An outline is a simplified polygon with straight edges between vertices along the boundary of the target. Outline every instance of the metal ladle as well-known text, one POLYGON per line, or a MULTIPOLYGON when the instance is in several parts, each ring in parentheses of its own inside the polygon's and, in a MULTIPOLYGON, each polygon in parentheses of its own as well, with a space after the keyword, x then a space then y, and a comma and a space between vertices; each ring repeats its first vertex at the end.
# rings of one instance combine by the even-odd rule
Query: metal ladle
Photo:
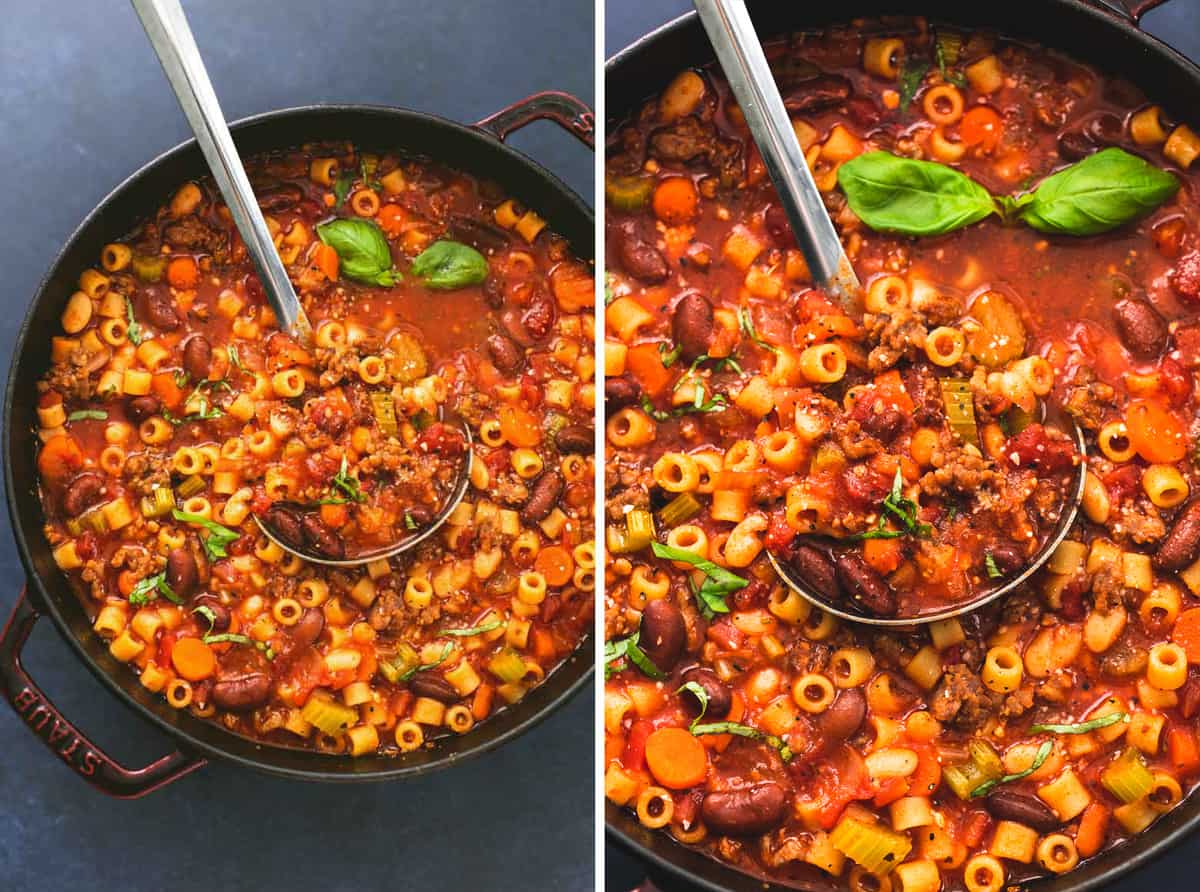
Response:
MULTIPOLYGON (((267 297, 282 330, 304 345, 312 345, 312 328, 276 249, 246 174, 179 0, 130 0, 191 127, 215 181, 257 271, 267 297)), ((339 566, 353 566, 397 555, 414 547, 437 530, 465 495, 471 466, 471 434, 466 424, 460 421, 455 425, 464 436, 468 447, 462 469, 449 502, 429 526, 391 546, 341 561, 301 551, 280 540, 256 515, 255 519, 265 536, 289 552, 311 562, 339 566)))
MULTIPOLYGON (((861 286, 843 249, 794 132, 792 124, 743 0, 692 0, 773 183, 816 284, 852 313, 861 311, 861 286)), ((1084 489, 1086 450, 1082 431, 1075 424, 1074 435, 1081 458, 1078 480, 1054 531, 1025 568, 1013 578, 963 604, 926 614, 900 618, 878 617, 848 609, 852 604, 832 604, 785 563, 769 552, 768 557, 781 579, 808 602, 838 617, 876 626, 906 626, 937 621, 966 613, 1013 591, 1048 560, 1075 520, 1084 489)))

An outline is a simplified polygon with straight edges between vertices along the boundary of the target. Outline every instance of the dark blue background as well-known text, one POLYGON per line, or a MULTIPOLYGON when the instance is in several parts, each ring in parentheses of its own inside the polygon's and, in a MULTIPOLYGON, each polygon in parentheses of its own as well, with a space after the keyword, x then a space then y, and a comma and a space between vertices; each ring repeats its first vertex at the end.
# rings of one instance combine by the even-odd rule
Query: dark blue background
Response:
MULTIPOLYGON (((404 784, 321 786, 274 779, 215 763, 139 802, 117 802, 92 791, 40 744, 6 707, 0 705, 0 889, 306 889, 507 890, 519 887, 581 890, 593 888, 593 699, 590 689, 519 741, 446 773, 404 784)), ((593 102, 593 7, 590 0, 444 2, 183 0, 227 117, 235 118, 284 106, 341 101, 403 105, 470 123, 534 91, 553 87, 593 102)), ((36 0, 0 3, 0 161, 4 194, 0 225, 0 355, 6 368, 17 326, 44 270, 78 221, 116 184, 142 163, 190 135, 131 7, 120 0, 36 0)), ((143 725, 102 689, 43 620, 27 652, 32 674, 70 717, 126 764, 143 764, 168 751, 167 738, 143 725)), ((513 143, 562 176, 591 202, 594 158, 583 146, 547 122, 516 135, 513 143)), ((5 512, 0 527, 0 621, 7 615, 23 579, 5 512)))
MULTIPOLYGON (((606 7, 605 30, 606 52, 611 55, 659 25, 693 8, 688 0, 609 0, 606 7)), ((1157 888, 1164 891, 1197 888, 1196 870, 1200 862, 1200 838, 1193 838, 1155 863, 1111 887, 1114 892, 1132 892, 1157 888), (1189 866, 1193 874, 1185 880, 1189 866)), ((1164 7, 1147 14, 1142 21, 1145 28, 1194 60, 1200 60, 1200 0, 1173 0, 1164 7)), ((638 864, 620 849, 610 844, 606 855, 606 885, 608 892, 626 892, 642 880, 643 873, 638 864)))

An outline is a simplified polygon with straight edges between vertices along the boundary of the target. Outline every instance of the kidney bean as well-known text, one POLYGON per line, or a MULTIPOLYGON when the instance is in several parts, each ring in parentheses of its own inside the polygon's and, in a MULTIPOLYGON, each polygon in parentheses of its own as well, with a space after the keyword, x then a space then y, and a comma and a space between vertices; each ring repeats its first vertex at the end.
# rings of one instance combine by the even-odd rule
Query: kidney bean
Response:
POLYGON ((638 645, 657 668, 664 672, 670 672, 683 653, 686 641, 686 626, 681 612, 675 604, 665 598, 650 602, 643 611, 640 626, 638 645))
POLYGON ((1063 159, 1069 161, 1077 161, 1095 152, 1097 147, 1090 137, 1085 133, 1074 129, 1060 133, 1057 140, 1058 152, 1063 159))
POLYGON ((184 345, 183 358, 183 368, 194 381, 202 381, 207 379, 212 360, 212 346, 206 337, 200 334, 196 334, 189 338, 184 345))
POLYGON ((304 537, 301 513, 294 507, 286 503, 279 502, 274 504, 263 514, 263 521, 279 539, 294 549, 304 549, 304 537))
POLYGON ((794 551, 790 564, 798 576, 807 583, 810 588, 827 601, 833 603, 840 600, 842 593, 834 563, 824 552, 810 545, 800 545, 794 551))
POLYGON ((458 701, 460 696, 453 686, 441 676, 430 672, 419 672, 410 679, 409 687, 415 695, 430 698, 448 704, 458 701))
POLYGON ((147 294, 147 316, 154 327, 161 331, 171 331, 179 327, 181 320, 179 315, 169 294, 154 289, 147 294))
POLYGON ((1193 668, 1190 672, 1189 677, 1179 692, 1180 708, 1181 715, 1186 719, 1194 718, 1200 711, 1200 670, 1193 668))
POLYGON ((502 373, 511 374, 519 369, 524 363, 525 356, 523 350, 510 338, 503 334, 496 333, 490 336, 486 343, 494 364, 502 373))
POLYGON ((771 205, 767 210, 764 216, 764 222, 765 228, 779 246, 786 248, 795 246, 795 240, 786 211, 779 205, 771 205))
POLYGON ((1005 576, 1011 575, 1021 568, 1026 562, 1025 557, 1016 546, 1008 544, 999 544, 990 547, 989 552, 997 569, 1005 576))
POLYGON ((595 441, 595 432, 593 427, 586 425, 570 425, 559 430, 555 436, 555 443, 560 453, 567 454, 591 454, 595 441))
POLYGON ((783 787, 771 780, 741 789, 707 793, 701 804, 701 816, 708 829, 719 835, 742 836, 755 836, 771 830, 783 820, 785 810, 786 796, 783 787))
POLYGON ((996 819, 1015 822, 1029 826, 1043 833, 1052 831, 1060 827, 1061 823, 1051 810, 1039 799, 1032 795, 1007 789, 997 789, 986 797, 983 804, 990 814, 996 819))
POLYGON ((533 296, 528 307, 522 317, 522 324, 529 336, 536 340, 541 340, 549 334, 554 324, 556 316, 556 309, 554 301, 549 295, 539 292, 533 296))
POLYGON ((502 284, 494 277, 489 275, 482 287, 482 293, 485 301, 491 309, 501 309, 506 301, 502 284))
POLYGON ((1182 569, 1195 560, 1200 552, 1200 497, 1189 502, 1176 516, 1167 535, 1164 539, 1153 559, 1153 564, 1160 570, 1173 572, 1182 569))
POLYGON ((428 525, 433 519, 433 513, 429 507, 422 505, 414 505, 404 510, 407 517, 419 528, 428 525))
POLYGON ((1085 131, 1095 144, 1103 146, 1115 145, 1120 143, 1124 135, 1124 127, 1121 119, 1110 113, 1101 113, 1088 121, 1085 127, 1085 131))
POLYGON ((543 473, 534 484, 527 500, 520 513, 522 521, 531 525, 544 519, 556 505, 562 493, 564 481, 561 475, 556 471, 550 470, 543 473))
POLYGON ((257 202, 262 210, 269 212, 281 211, 294 205, 301 201, 303 197, 303 192, 299 186, 288 184, 283 184, 262 189, 256 193, 257 202))
POLYGON ((289 629, 293 648, 298 649, 308 647, 315 643, 322 633, 325 625, 325 618, 323 613, 319 608, 311 607, 306 609, 299 620, 289 629))
POLYGON ((712 336, 714 321, 714 309, 708 299, 695 291, 683 296, 674 306, 672 320, 672 332, 675 343, 681 350, 681 357, 689 362, 707 353, 712 336))
POLYGON ((317 516, 313 514, 305 514, 302 519, 301 524, 305 545, 314 553, 323 557, 335 560, 341 560, 345 555, 345 545, 339 534, 332 530, 317 516))
POLYGON ((450 215, 448 222, 449 233, 457 240, 470 245, 481 251, 498 250, 505 248, 510 244, 509 234, 497 226, 462 215, 450 215))
POLYGON ((605 396, 606 404, 611 408, 620 408, 637 402, 640 396, 640 388, 636 382, 627 376, 605 378, 605 396))
POLYGON ((221 677, 212 687, 212 701, 219 708, 235 712, 251 711, 266 703, 270 695, 271 685, 269 677, 263 673, 254 672, 221 677))
POLYGON ((198 570, 194 556, 188 548, 180 546, 172 549, 167 555, 166 574, 166 582, 181 599, 190 597, 196 586, 198 578, 198 570))
POLYGON ((848 79, 840 75, 826 74, 803 81, 796 85, 784 98, 785 107, 791 112, 806 113, 837 105, 849 98, 853 87, 848 79))
POLYGON ((1169 337, 1167 322, 1152 304, 1140 298, 1126 298, 1117 303, 1113 310, 1121 340, 1134 355, 1144 359, 1159 355, 1166 347, 1169 337))
POLYGON ((615 230, 616 254, 621 265, 630 276, 648 284, 659 284, 668 277, 670 270, 665 258, 655 245, 644 239, 630 223, 615 230))
POLYGON ((128 403, 126 409, 127 414, 133 422, 139 423, 158 413, 161 408, 160 400, 155 395, 144 395, 131 398, 128 403))
POLYGON ((106 487, 105 478, 99 474, 91 472, 84 472, 76 477, 68 486, 63 498, 63 508, 66 513, 73 517, 79 516, 102 498, 106 487))
POLYGON ((878 412, 869 410, 861 422, 862 429, 872 436, 885 443, 891 442, 901 431, 904 427, 906 422, 906 416, 898 410, 889 408, 878 412))
POLYGON ((818 715, 815 721, 819 737, 824 740, 835 741, 843 741, 854 735, 862 725, 866 714, 866 700, 861 690, 854 688, 847 688, 842 690, 832 704, 823 712, 818 715))
MULTIPOLYGON (((732 695, 728 686, 721 681, 713 670, 702 667, 695 667, 683 673, 680 680, 684 683, 692 682, 699 685, 707 694, 707 707, 704 714, 709 721, 720 721, 728 714, 732 704, 732 695)), ((700 701, 691 692, 684 690, 682 694, 685 703, 691 707, 694 713, 700 713, 700 701)))
POLYGON ((836 558, 837 579, 852 600, 870 613, 877 616, 893 616, 896 612, 897 606, 894 592, 876 571, 868 565, 862 557, 853 553, 841 553, 836 558))
MULTIPOLYGON (((231 620, 231 614, 227 607, 220 602, 215 596, 207 593, 203 593, 195 597, 194 602, 197 608, 202 606, 211 612, 212 618, 212 632, 222 632, 229 628, 231 620)), ((205 620, 201 618, 201 627, 203 628, 205 620)))

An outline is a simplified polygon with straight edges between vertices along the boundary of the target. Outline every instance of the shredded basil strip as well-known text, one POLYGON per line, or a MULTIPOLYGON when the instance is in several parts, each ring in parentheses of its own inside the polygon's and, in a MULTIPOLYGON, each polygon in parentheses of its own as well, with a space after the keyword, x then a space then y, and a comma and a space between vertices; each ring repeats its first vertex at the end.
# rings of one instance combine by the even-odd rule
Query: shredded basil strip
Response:
POLYGON ((133 305, 130 298, 126 296, 125 301, 127 320, 127 336, 130 342, 136 346, 141 344, 143 338, 142 329, 135 319, 133 305))
POLYGON ((495 620, 490 622, 469 628, 457 629, 450 629, 442 630, 439 634, 443 636, 460 637, 468 637, 487 633, 505 626, 504 622, 500 620, 495 620))
POLYGON ((406 681, 410 679, 419 672, 426 671, 435 668, 445 662, 453 650, 453 644, 447 643, 440 656, 434 662, 430 663, 417 665, 399 676, 399 681, 406 681))
POLYGON ((247 645, 256 645, 256 641, 244 635, 235 633, 206 634, 202 639, 205 643, 211 644, 216 643, 231 643, 247 645))
POLYGON ((992 554, 989 552, 985 554, 985 566, 988 577, 994 579, 1001 578, 1004 574, 998 567, 992 554))
POLYGON ((346 457, 343 457, 338 473, 331 480, 332 485, 339 489, 351 500, 357 503, 365 502, 367 498, 360 490, 358 480, 348 474, 348 465, 346 457))
POLYGON ((172 514, 175 519, 183 522, 201 526, 210 532, 206 538, 202 538, 202 545, 210 561, 228 557, 226 546, 239 538, 240 533, 202 516, 177 509, 173 509, 172 514))
POLYGON ((901 469, 897 467, 891 490, 881 504, 881 512, 875 528, 849 538, 861 540, 898 538, 907 535, 913 535, 919 538, 927 538, 932 535, 932 526, 918 521, 919 506, 912 500, 903 496, 903 480, 901 469), (889 513, 901 522, 902 528, 898 530, 889 530, 886 526, 886 518, 889 513))
POLYGON ((737 312, 737 316, 740 330, 757 345, 763 349, 773 353, 780 353, 780 348, 763 340, 758 334, 748 309, 744 307, 740 307, 737 312))
POLYGON ((130 593, 128 600, 131 606, 144 606, 157 598, 159 594, 175 604, 183 604, 182 599, 178 597, 166 580, 165 572, 159 573, 139 580, 130 593))
POLYGON ((1003 776, 997 779, 985 782, 971 792, 970 798, 979 798, 985 796, 999 785, 1023 779, 1036 771, 1045 763, 1053 749, 1053 744, 1050 740, 1042 744, 1029 768, 1017 773, 1003 776))
POLYGON ((201 605, 195 608, 191 612, 199 614, 207 620, 210 626, 209 633, 212 633, 215 626, 216 616, 213 610, 206 605, 201 605))
POLYGON ((790 761, 794 755, 789 746, 780 738, 743 724, 732 722, 719 722, 707 724, 695 724, 688 729, 696 736, 727 733, 751 739, 759 739, 778 750, 780 755, 784 762, 790 761))
POLYGON ((1127 715, 1123 712, 1117 712, 1080 723, 1064 724, 1035 724, 1028 729, 1032 733, 1051 733, 1061 735, 1075 735, 1088 733, 1092 731, 1110 726, 1126 719, 1127 715))
POLYGON ((66 419, 70 422, 84 420, 106 420, 108 416, 107 412, 102 410, 78 410, 69 414, 66 419))
POLYGON ((609 678, 621 669, 615 665, 618 660, 625 658, 644 674, 653 679, 660 680, 667 677, 641 649, 638 645, 640 631, 621 640, 605 642, 605 679, 609 678))
POLYGON ((692 552, 663 545, 654 541, 652 545, 653 554, 661 558, 688 563, 705 574, 706 578, 701 586, 693 589, 702 613, 706 618, 711 619, 715 613, 729 613, 729 608, 725 600, 725 596, 749 585, 747 580, 692 552))
POLYGON ((675 693, 680 693, 686 690, 692 693, 697 699, 700 704, 700 711, 696 718, 689 725, 689 731, 695 734, 695 729, 700 723, 707 711, 709 700, 706 690, 699 684, 693 681, 687 681, 675 693))

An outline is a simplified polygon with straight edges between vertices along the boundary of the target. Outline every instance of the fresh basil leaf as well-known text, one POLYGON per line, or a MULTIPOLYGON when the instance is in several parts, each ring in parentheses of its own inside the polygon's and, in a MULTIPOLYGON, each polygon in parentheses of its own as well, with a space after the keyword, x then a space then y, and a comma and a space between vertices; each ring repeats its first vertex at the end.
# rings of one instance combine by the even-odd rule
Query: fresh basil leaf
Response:
POLYGON ((183 603, 166 581, 165 572, 160 573, 141 579, 133 588, 128 598, 129 604, 138 607, 143 606, 157 599, 159 593, 172 603, 179 604, 183 603))
POLYGON ((412 274, 423 279, 426 286, 441 290, 451 290, 483 283, 488 274, 488 266, 486 258, 472 247, 454 241, 442 240, 429 246, 415 259, 411 268, 412 274))
POLYGON ((1023 779, 1038 770, 1045 763, 1053 749, 1052 741, 1045 741, 1037 752, 1034 759, 1029 768, 1017 773, 1006 775, 994 780, 987 781, 971 791, 970 798, 979 798, 985 796, 998 786, 1007 783, 1023 779))
POLYGON ((439 632, 440 636, 461 637, 468 637, 487 633, 500 628, 506 624, 499 619, 473 627, 458 629, 446 629, 439 632))
POLYGON ((749 584, 747 580, 716 564, 690 551, 660 544, 656 542, 652 544, 653 553, 660 558, 687 563, 702 571, 713 584, 714 590, 718 590, 723 594, 739 590, 749 584))
POLYGON ((700 711, 696 718, 689 724, 689 731, 698 726, 706 713, 708 706, 709 700, 707 692, 700 684, 694 681, 688 681, 675 691, 677 694, 686 690, 692 693, 696 698, 700 705, 700 711))
POLYGON ((1028 729, 1032 733, 1051 733, 1061 735, 1076 735, 1088 733, 1092 731, 1107 727, 1127 719, 1126 712, 1116 712, 1091 720, 1080 723, 1070 724, 1035 724, 1028 729))
POLYGON ((708 724, 694 724, 689 727, 689 731, 696 736, 712 734, 730 734, 751 739, 759 739, 778 750, 784 762, 790 761, 794 755, 789 746, 780 738, 743 724, 732 722, 717 722, 708 724))
POLYGON ((229 557, 225 547, 240 537, 240 533, 202 516, 177 509, 173 509, 172 514, 175 519, 183 522, 201 526, 208 530, 209 535, 202 539, 202 545, 209 560, 214 561, 220 558, 229 557))
POLYGON ((883 151, 873 151, 857 157, 838 167, 838 180, 854 213, 873 230, 916 236, 940 235, 965 227, 997 212, 997 205, 985 188, 957 170, 941 164, 899 157, 883 151))
POLYGON ((102 410, 79 410, 71 413, 67 416, 67 420, 71 422, 83 420, 106 420, 108 416, 107 412, 102 410))
POLYGON ((1176 177, 1119 148, 1110 146, 1048 177, 1038 185, 1020 215, 1020 219, 1035 229, 1049 234, 1092 235, 1108 231, 1145 215, 1175 195, 1180 185, 1176 177))
POLYGON ((402 280, 401 274, 395 269, 389 245, 382 231, 376 224, 360 218, 339 218, 317 226, 317 234, 323 243, 333 248, 338 255, 341 272, 349 278, 365 284, 389 287, 402 280))

